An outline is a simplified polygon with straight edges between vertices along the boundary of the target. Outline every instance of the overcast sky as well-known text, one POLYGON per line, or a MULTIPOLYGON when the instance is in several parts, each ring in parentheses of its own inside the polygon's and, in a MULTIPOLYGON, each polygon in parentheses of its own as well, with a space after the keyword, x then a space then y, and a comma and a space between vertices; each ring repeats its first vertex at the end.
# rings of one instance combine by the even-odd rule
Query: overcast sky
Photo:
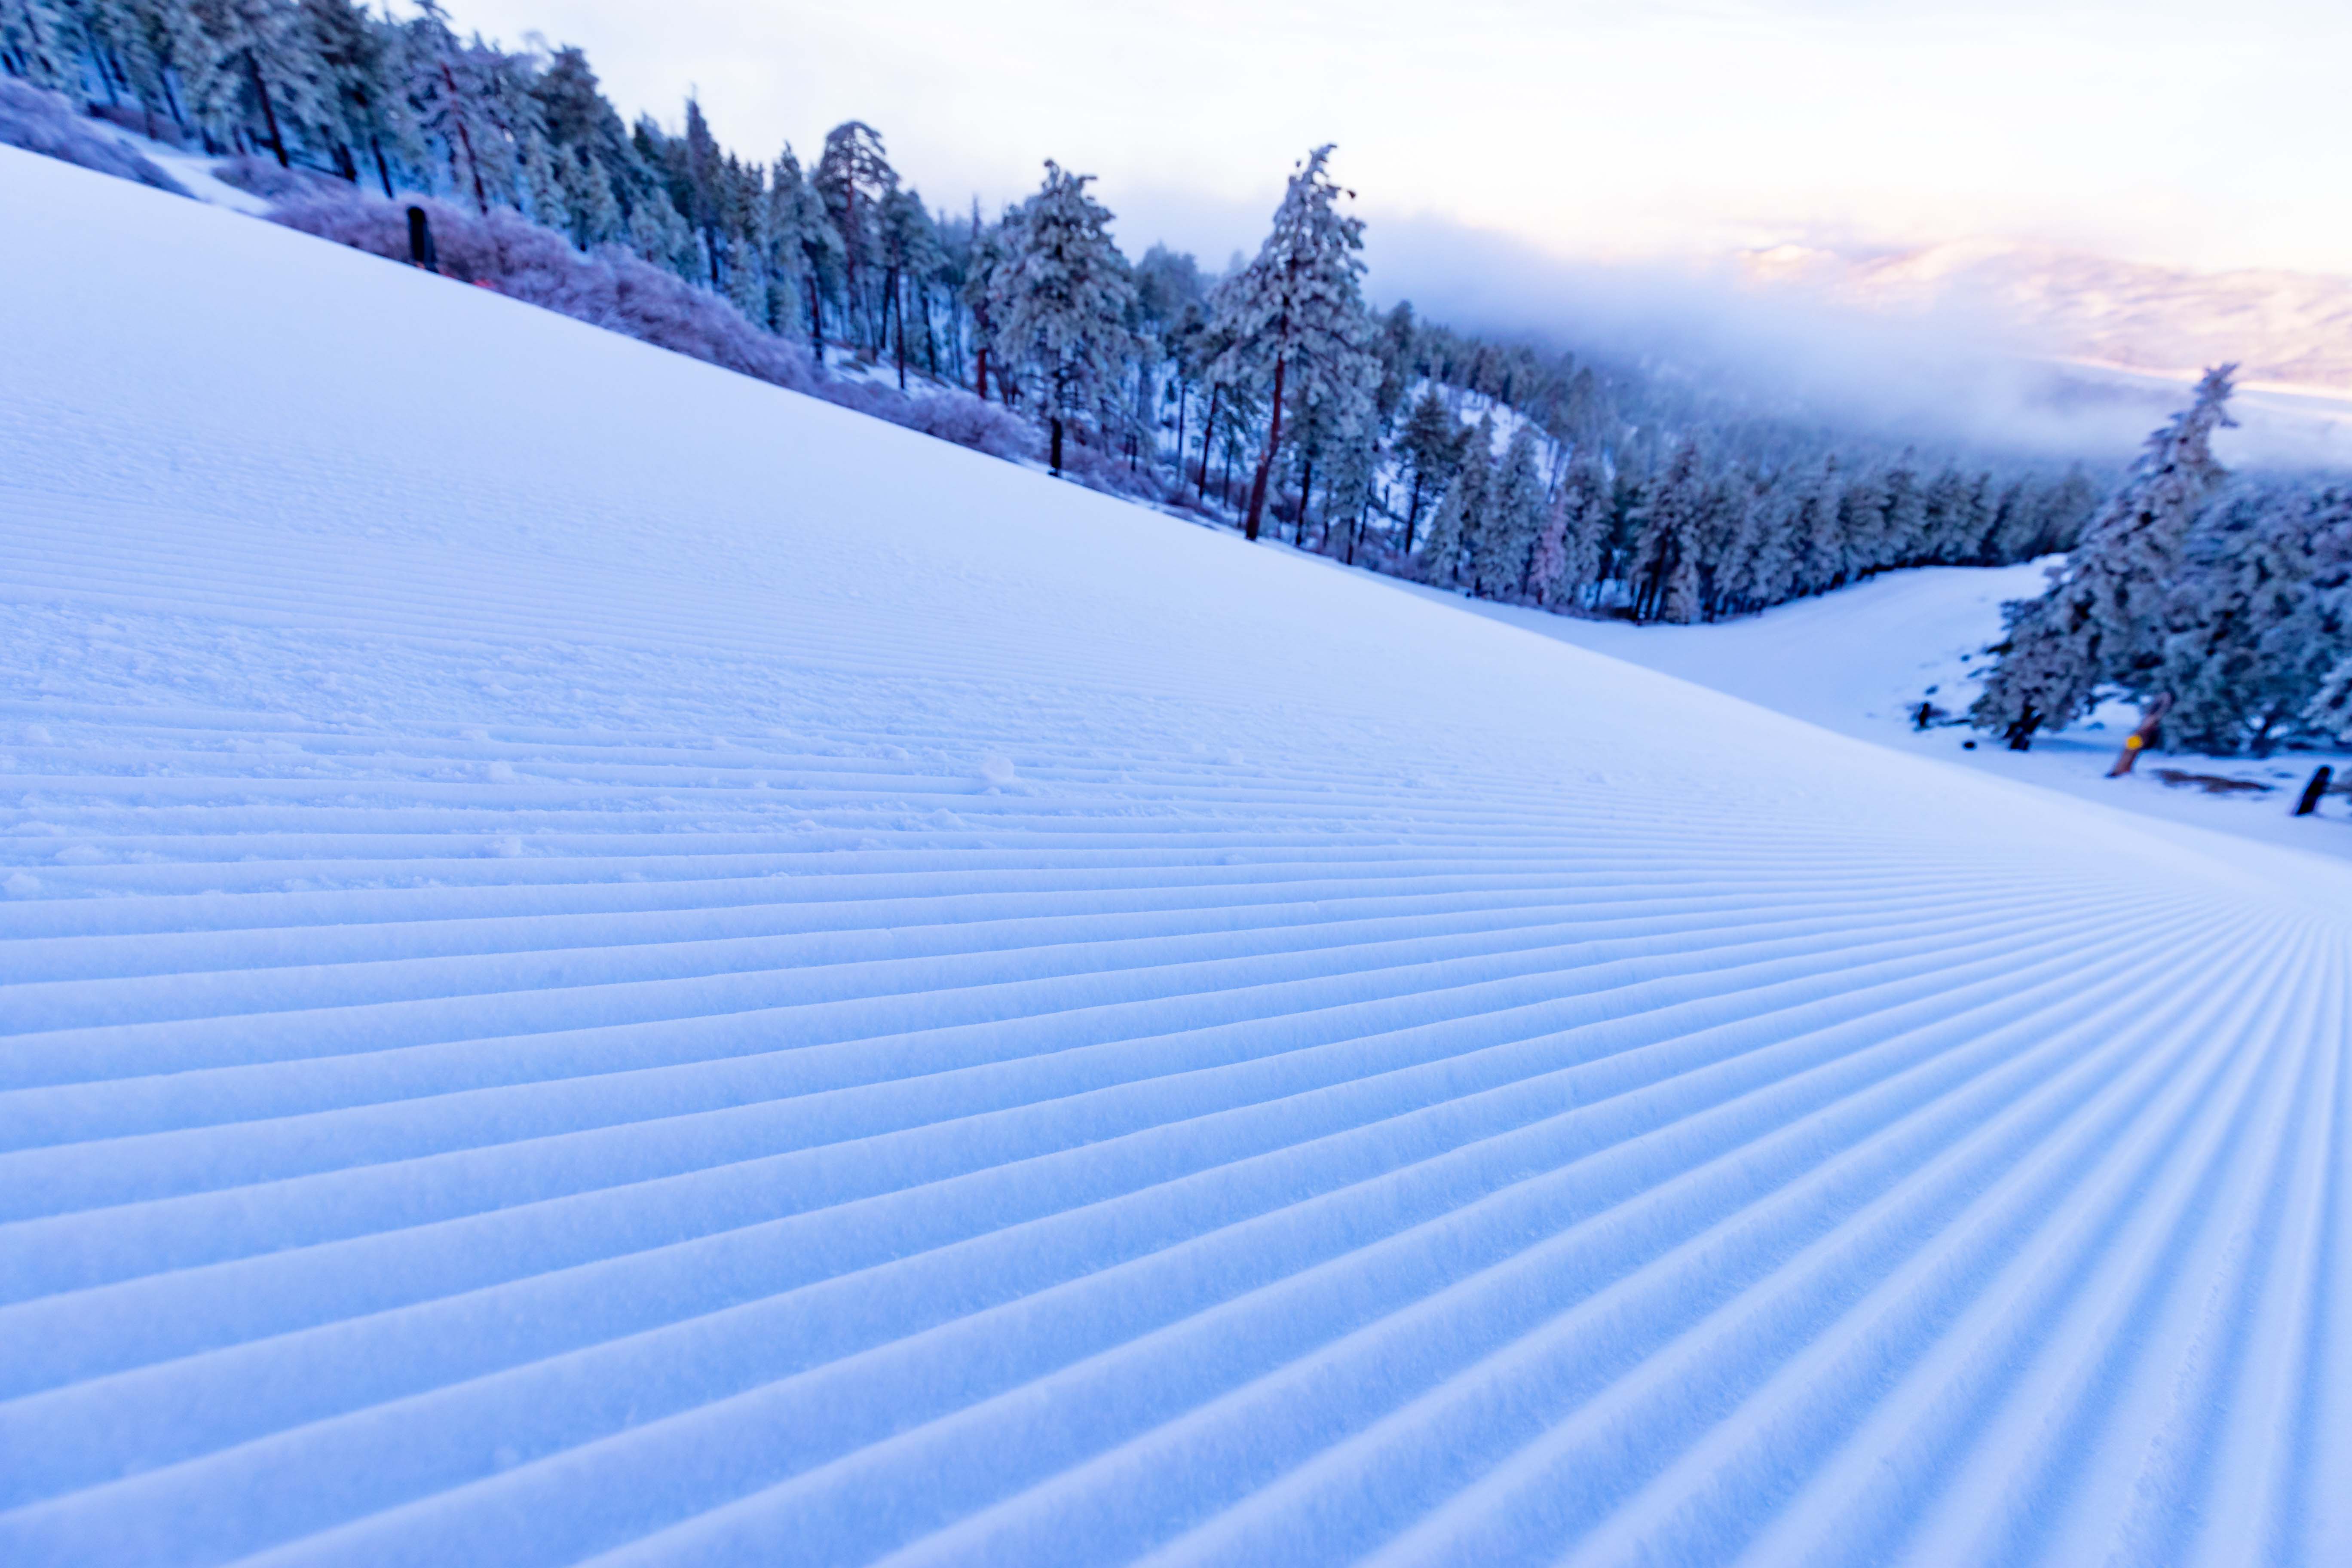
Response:
POLYGON ((1081 0, 455 0, 455 20, 515 45, 531 33, 583 46, 625 116, 647 109, 673 127, 692 89, 726 143, 764 160, 788 138, 806 159, 838 121, 860 117, 883 132, 896 164, 934 205, 996 205, 1034 184, 1042 158, 1097 174, 1130 250, 1163 237, 1214 262, 1254 239, 1292 161, 1315 142, 1338 142, 1336 166, 1372 220, 1412 216, 1505 230, 1556 256, 1627 258, 1797 241, 1869 250, 1976 236, 2045 240, 2116 256, 2210 268, 2260 266, 2352 274, 2352 4, 2345 0, 2053 0, 1864 4, 1861 0, 1723 0, 1692 4, 1202 0, 1171 8, 1081 0))

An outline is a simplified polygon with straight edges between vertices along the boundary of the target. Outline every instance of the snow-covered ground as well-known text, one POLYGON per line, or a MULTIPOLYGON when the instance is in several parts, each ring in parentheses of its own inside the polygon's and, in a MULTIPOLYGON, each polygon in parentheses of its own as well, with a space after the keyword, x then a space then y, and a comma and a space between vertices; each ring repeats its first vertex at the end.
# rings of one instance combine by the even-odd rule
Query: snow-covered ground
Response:
MULTIPOLYGON (((2301 852, 2352 860, 2352 799, 2330 794, 2314 816, 2296 819, 2291 810, 2316 765, 2352 778, 2352 755, 2281 752, 2265 760, 2153 752, 2126 779, 2105 776, 2139 715, 2127 702, 2105 704, 2088 722, 2037 739, 2030 753, 2017 753, 1960 722, 1990 665, 1981 651, 2000 634, 2000 603, 2041 593, 2049 563, 1994 569, 1939 568, 1895 574, 1837 593, 1724 624, 1685 627, 1580 619, 1473 601, 1412 584, 1406 590, 1716 689, 1831 730, 1996 777, 2032 784, 2121 812, 2163 819, 2191 839, 2211 831, 2301 852), (1922 700, 1946 710, 1926 731, 1912 721, 1922 700)), ((2289 882, 2308 874, 2329 881, 2336 872, 2263 854, 2263 863, 2289 882)))
POLYGON ((0 1560, 8 1563, 1569 1563, 2326 1564, 2352 1527, 2352 1247, 2346 1211, 2351 940, 2343 867, 2189 834, 1833 732, 1354 574, 1171 520, 512 302, 223 212, 0 149, 0 1560))

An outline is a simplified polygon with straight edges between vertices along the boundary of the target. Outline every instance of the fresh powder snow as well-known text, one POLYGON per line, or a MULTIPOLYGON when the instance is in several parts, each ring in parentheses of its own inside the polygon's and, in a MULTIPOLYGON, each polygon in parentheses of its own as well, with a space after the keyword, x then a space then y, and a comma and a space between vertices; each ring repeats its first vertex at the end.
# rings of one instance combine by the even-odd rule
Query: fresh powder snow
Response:
POLYGON ((2194 833, 1843 734, 1491 617, 1089 492, 506 300, 220 210, 0 149, 0 1562, 42 1563, 1185 1563, 2327 1564, 2352 1537, 2352 1239, 2346 1232, 2351 929, 2342 862, 2194 833))

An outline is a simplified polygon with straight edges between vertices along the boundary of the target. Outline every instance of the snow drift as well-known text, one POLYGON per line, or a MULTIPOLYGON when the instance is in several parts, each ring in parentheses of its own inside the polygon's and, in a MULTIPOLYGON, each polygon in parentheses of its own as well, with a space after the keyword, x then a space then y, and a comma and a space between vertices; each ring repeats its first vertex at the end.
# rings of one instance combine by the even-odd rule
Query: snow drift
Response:
POLYGON ((1852 741, 1354 575, 1188 525, 449 281, 52 163, 0 153, 0 1556, 12 1563, 2275 1563, 2319 1564, 2352 1531, 2352 1247, 2345 1244, 2348 931, 2327 884, 2292 886, 2084 807, 1852 741))

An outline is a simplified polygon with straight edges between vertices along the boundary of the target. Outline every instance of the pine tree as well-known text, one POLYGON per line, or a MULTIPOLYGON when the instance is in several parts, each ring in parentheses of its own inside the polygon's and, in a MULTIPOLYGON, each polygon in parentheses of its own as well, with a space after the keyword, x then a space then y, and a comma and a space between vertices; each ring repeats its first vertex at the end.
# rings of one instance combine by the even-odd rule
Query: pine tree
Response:
POLYGON ((1754 519, 1754 545, 1746 566, 1743 596, 1745 606, 1753 609, 1779 604, 1793 596, 1798 547, 1801 541, 1801 487, 1796 476, 1782 474, 1756 496, 1751 510, 1754 519))
POLYGON ((901 390, 906 386, 908 335, 908 312, 910 301, 922 314, 922 331, 928 335, 929 322, 924 300, 940 256, 931 221, 917 191, 902 188, 890 191, 882 200, 877 219, 878 258, 884 269, 885 310, 895 326, 889 342, 901 390))
POLYGON ((698 281, 704 272, 696 237, 666 196, 657 195, 639 201, 630 214, 625 239, 629 248, 649 263, 673 271, 689 282, 698 281))
POLYGON ((881 247, 879 226, 882 204, 898 184, 898 175, 887 160, 880 134, 864 122, 850 121, 830 131, 810 182, 822 199, 830 224, 841 241, 845 335, 870 347, 879 346, 878 289, 874 287, 877 259, 881 247), (878 296, 870 305, 866 294, 878 296))
POLYGON ((1069 175, 1049 160, 1044 186, 1023 205, 1018 224, 1009 226, 1008 253, 991 274, 989 294, 997 341, 1035 395, 1050 432, 1050 468, 1058 475, 1062 467, 1065 423, 1075 414, 1094 406, 1103 392, 1115 383, 1132 340, 1125 321, 1135 296, 1127 264, 1108 236, 1112 215, 1086 193, 1092 175, 1069 175))
POLYGON ((2150 437, 2123 485, 2099 511, 2052 586, 2041 598, 2005 605, 2000 658, 1970 713, 1977 727, 2003 733, 2012 750, 2026 750, 2040 729, 2063 727, 2087 710, 2108 682, 2147 695, 2164 661, 2165 600, 2196 514, 2226 476, 2209 447, 2214 429, 2231 424, 2226 412, 2234 364, 2206 373, 2190 406, 2150 437))
POLYGON ((1269 478, 1280 451, 1286 398, 1306 395, 1314 384, 1359 381, 1370 335, 1360 292, 1362 220, 1339 212, 1336 201, 1346 194, 1325 173, 1332 146, 1316 148, 1291 178, 1269 235, 1255 258, 1217 290, 1217 311, 1234 346, 1227 353, 1245 362, 1225 367, 1228 380, 1254 379, 1261 367, 1270 367, 1270 423, 1252 482, 1244 531, 1251 541, 1258 536, 1269 478), (1297 391, 1287 388, 1293 377, 1302 384, 1297 391))
POLYGON ((1821 591, 1829 591, 1875 574, 1894 563, 1895 543, 1892 520, 1897 483, 1902 487, 1901 500, 1909 500, 1908 471, 1899 468, 1887 475, 1865 470, 1850 475, 1839 489, 1835 509, 1838 552, 1835 567, 1821 581, 1821 591))
POLYGON ((1880 542, 1873 560, 1873 571, 1915 566, 1927 558, 1929 541, 1927 497, 1912 465, 1912 455, 1908 452, 1885 474, 1882 484, 1885 498, 1880 542))
POLYGON ((1849 570, 1844 531, 1841 524, 1843 481, 1837 458, 1832 455, 1824 459, 1821 471, 1800 487, 1790 518, 1791 545, 1794 556, 1793 588, 1797 595, 1812 595, 1829 591, 1845 579, 1849 570))
POLYGON ((1685 440, 1677 449, 1664 474, 1650 488, 1638 523, 1631 571, 1635 580, 1634 611, 1636 620, 1668 618, 1685 624, 1697 618, 1697 539, 1703 487, 1699 473, 1699 454, 1695 442, 1685 440))
POLYGON ((1764 515, 1755 488, 1744 474, 1729 479, 1715 504, 1721 518, 1723 538, 1720 552, 1707 584, 1703 616, 1709 622, 1755 604, 1755 570, 1760 549, 1764 515))
POLYGON ((1412 475, 1403 550, 1410 555, 1413 547, 1413 536, 1424 499, 1442 490, 1460 463, 1465 436, 1460 421, 1450 411, 1433 383, 1415 404, 1397 441, 1398 455, 1410 466, 1412 475))
MULTIPOLYGON (((210 45, 210 58, 191 74, 189 84, 205 118, 226 134, 249 112, 261 134, 257 139, 283 166, 290 166, 289 132, 324 119, 315 58, 308 46, 301 11, 275 0, 202 0, 192 7, 210 45)), ((422 0, 420 9, 429 18, 440 15, 435 0, 422 0)))
POLYGON ((1454 478, 1433 517, 1420 559, 1420 577, 1433 584, 1452 588, 1460 579, 1464 552, 1490 506, 1496 481, 1491 419, 1483 419, 1465 445, 1454 478))
POLYGON ((1975 560, 1982 565, 2002 564, 2027 558, 2022 553, 2030 542, 2034 520, 2025 480, 2020 478, 2005 486, 1990 507, 1975 560))
POLYGON ((81 95, 80 75, 67 22, 51 0, 0 0, 0 60, 10 74, 19 76, 37 87, 65 92, 79 100, 81 95))
POLYGON ((1580 456, 1570 462, 1562 479, 1555 506, 1561 523, 1559 565, 1547 587, 1551 602, 1589 605, 1601 575, 1601 558, 1612 517, 1611 488, 1596 461, 1580 456))
POLYGON ((823 198, 803 174, 789 142, 779 154, 769 181, 766 232, 771 249, 768 268, 772 289, 790 289, 792 300, 790 309, 781 300, 772 304, 772 317, 780 331, 795 312, 809 334, 812 355, 821 368, 824 363, 822 330, 824 299, 836 293, 846 268, 845 245, 826 213, 823 198))
POLYGON ((1514 430, 1497 470, 1492 498, 1469 542, 1475 590, 1482 598, 1517 598, 1524 593, 1536 537, 1543 521, 1544 486, 1537 466, 1535 436, 1524 422, 1514 430))
POLYGON ((725 297, 746 320, 763 327, 769 326, 769 289, 757 248, 751 240, 740 237, 728 241, 725 297))
POLYGON ((2352 573, 2352 507, 2336 491, 2308 496, 2276 488, 2228 494, 2200 521, 2183 552, 2182 569, 2168 598, 2163 664, 2152 686, 2175 697, 2164 728, 2191 750, 2224 756, 2246 748, 2263 757, 2294 729, 2352 642, 2347 637, 2345 577, 2352 573))

